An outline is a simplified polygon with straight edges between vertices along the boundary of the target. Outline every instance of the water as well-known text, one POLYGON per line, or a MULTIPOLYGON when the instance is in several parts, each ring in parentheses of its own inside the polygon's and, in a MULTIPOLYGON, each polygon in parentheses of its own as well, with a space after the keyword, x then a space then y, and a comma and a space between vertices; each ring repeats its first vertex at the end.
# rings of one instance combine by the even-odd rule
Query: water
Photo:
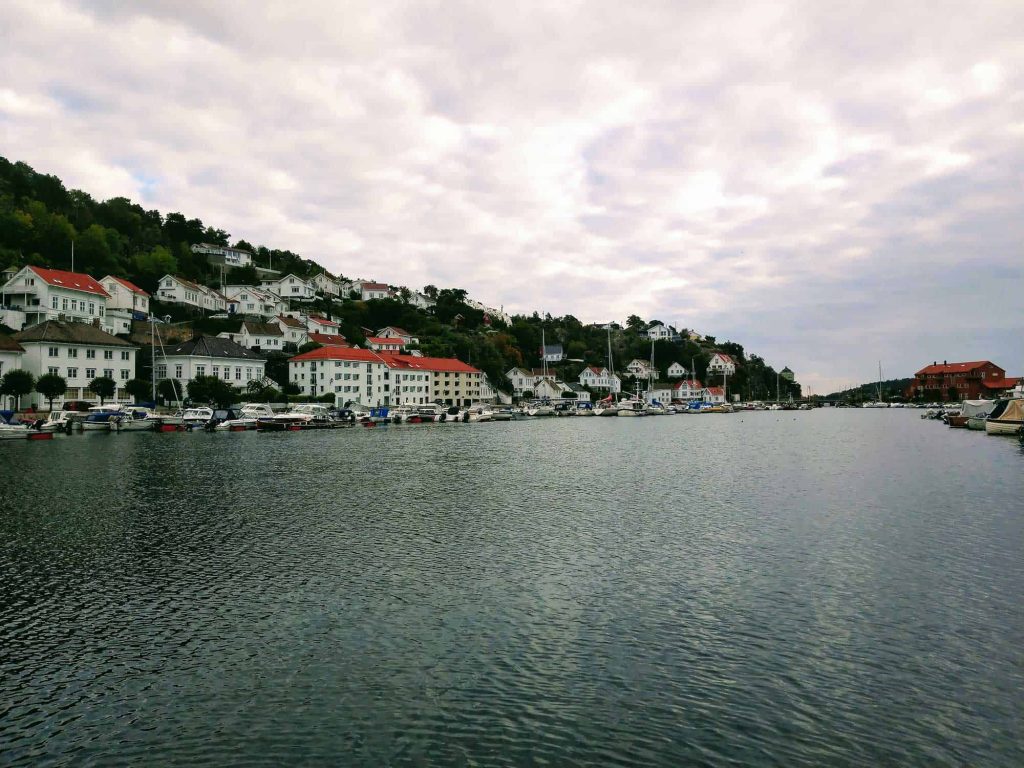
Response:
POLYGON ((1024 455, 1017 442, 919 420, 916 412, 843 410, 407 427, 322 433, 95 434, 0 444, 0 765, 166 765, 1024 765, 1024 474, 1024 455))

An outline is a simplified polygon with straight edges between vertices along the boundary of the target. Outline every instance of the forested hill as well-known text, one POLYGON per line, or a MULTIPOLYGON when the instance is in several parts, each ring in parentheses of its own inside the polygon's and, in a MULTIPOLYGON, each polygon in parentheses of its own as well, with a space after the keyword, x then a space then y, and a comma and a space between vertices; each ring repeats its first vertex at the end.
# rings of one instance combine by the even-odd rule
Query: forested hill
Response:
POLYGON ((883 400, 902 397, 913 380, 912 378, 901 378, 863 384, 846 390, 831 393, 822 397, 827 400, 838 400, 852 402, 876 401, 880 390, 883 400))
MULTIPOLYGON (((256 265, 306 277, 328 270, 294 252, 232 239, 230 233, 180 212, 150 211, 122 196, 99 202, 86 192, 66 188, 59 177, 38 173, 26 164, 0 158, 0 267, 34 265, 71 269, 72 240, 74 245, 75 270, 99 277, 109 274, 125 277, 154 294, 159 277, 169 273, 214 286, 219 275, 202 254, 192 253, 191 245, 203 242, 248 249, 254 253, 256 265)), ((568 359, 553 367, 565 382, 575 382, 584 365, 606 365, 609 332, 603 324, 585 325, 572 316, 515 316, 510 327, 465 303, 465 290, 427 286, 424 291, 436 297, 438 305, 426 313, 406 303, 407 290, 400 290, 398 299, 365 301, 351 300, 318 303, 314 308, 341 322, 342 332, 354 343, 362 343, 366 331, 395 324, 418 336, 425 354, 455 356, 485 371, 496 386, 508 386, 503 374, 513 366, 539 367, 542 329, 548 344, 562 344, 568 359)), ((693 369, 704 384, 721 384, 720 377, 707 378, 706 367, 712 351, 725 351, 738 362, 737 373, 728 379, 728 391, 752 400, 775 397, 776 371, 757 355, 747 356, 740 343, 718 342, 709 336, 697 341, 686 340, 685 329, 680 329, 683 341, 657 341, 652 352, 662 376, 673 361, 693 369)), ((621 375, 630 359, 650 360, 652 343, 641 335, 649 323, 634 315, 621 325, 612 323, 611 340, 615 368, 621 375)), ((801 396, 799 384, 782 381, 782 398, 801 396)), ((225 330, 204 319, 196 324, 207 331, 225 330)), ((382 279, 401 276, 361 274, 352 276, 382 279)), ((634 383, 626 379, 625 386, 632 389, 634 383)))

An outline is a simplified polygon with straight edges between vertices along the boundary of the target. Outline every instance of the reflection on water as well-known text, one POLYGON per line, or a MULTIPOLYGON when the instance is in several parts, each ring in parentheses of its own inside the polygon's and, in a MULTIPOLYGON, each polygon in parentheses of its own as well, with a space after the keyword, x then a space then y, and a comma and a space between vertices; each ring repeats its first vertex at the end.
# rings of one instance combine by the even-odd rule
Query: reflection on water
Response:
POLYGON ((76 435, 49 443, 0 443, 3 486, 0 504, 0 763, 303 764, 671 765, 696 764, 1024 764, 1022 615, 1024 458, 1016 441, 956 430, 898 411, 820 411, 407 427, 322 433, 76 435))

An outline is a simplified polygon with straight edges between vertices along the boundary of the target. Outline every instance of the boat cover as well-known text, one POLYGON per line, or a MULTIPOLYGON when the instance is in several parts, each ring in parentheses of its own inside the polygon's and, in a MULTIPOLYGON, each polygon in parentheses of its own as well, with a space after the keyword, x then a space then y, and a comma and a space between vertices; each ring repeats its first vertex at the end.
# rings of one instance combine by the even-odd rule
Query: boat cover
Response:
POLYGON ((966 400, 962 402, 962 415, 968 417, 981 417, 986 416, 995 408, 996 401, 992 400, 966 400))
POLYGON ((1000 415, 992 420, 1002 422, 1017 422, 1024 421, 1024 399, 1015 399, 1008 402, 1006 407, 1000 415))

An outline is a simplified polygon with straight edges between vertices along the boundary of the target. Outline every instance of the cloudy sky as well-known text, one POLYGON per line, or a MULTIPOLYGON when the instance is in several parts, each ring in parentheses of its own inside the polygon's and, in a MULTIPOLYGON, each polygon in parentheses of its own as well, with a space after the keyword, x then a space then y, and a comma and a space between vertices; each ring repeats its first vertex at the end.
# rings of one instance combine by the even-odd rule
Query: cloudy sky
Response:
POLYGON ((779 367, 788 363, 814 392, 873 379, 880 359, 886 376, 907 375, 931 360, 988 358, 1019 374, 1024 365, 1024 2, 623 3, 619 2, 235 3, 8 0, 0 5, 0 151, 102 198, 123 195, 165 211, 179 210, 251 242, 295 250, 337 272, 400 284, 462 287, 484 302, 602 322, 636 313, 740 342, 779 367))

